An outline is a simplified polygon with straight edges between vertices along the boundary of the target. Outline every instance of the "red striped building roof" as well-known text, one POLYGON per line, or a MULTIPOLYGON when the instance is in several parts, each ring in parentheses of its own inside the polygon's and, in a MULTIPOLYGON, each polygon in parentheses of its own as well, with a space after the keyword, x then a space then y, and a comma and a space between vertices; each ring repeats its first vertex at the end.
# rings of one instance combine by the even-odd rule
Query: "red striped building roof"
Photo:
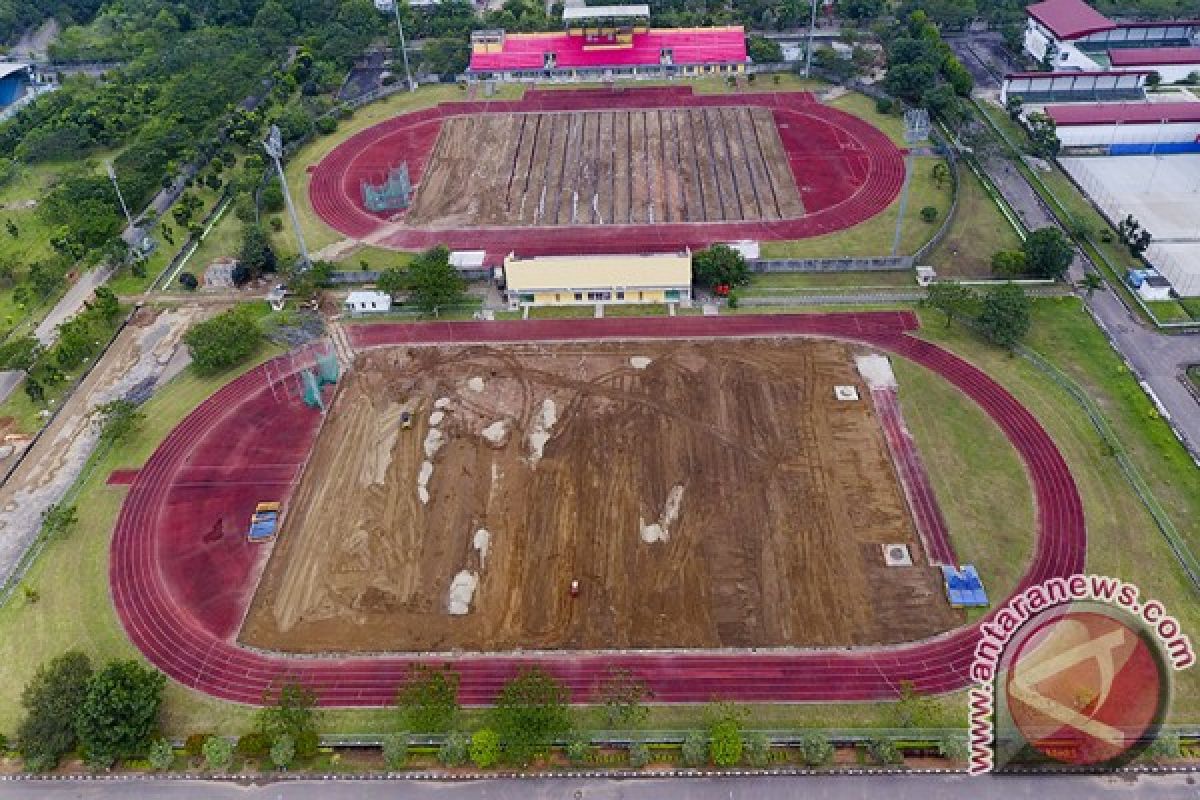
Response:
POLYGON ((1200 64, 1200 47, 1160 47, 1156 48, 1142 48, 1113 49, 1108 52, 1112 66, 1143 66, 1148 67, 1155 66, 1200 64))
POLYGON ((1106 124, 1144 124, 1200 122, 1200 102, 1166 102, 1162 103, 1144 102, 1132 103, 1073 104, 1069 105, 1049 105, 1043 110, 1059 126, 1101 125, 1106 124))
POLYGON ((1081 0, 1046 0, 1030 5, 1026 9, 1027 13, 1048 29, 1060 40, 1076 39, 1090 34, 1116 29, 1117 25, 1081 0))
POLYGON ((555 53, 557 69, 644 66, 659 65, 662 49, 670 49, 674 65, 696 65, 712 63, 745 63, 747 56, 744 29, 739 26, 717 28, 677 29, 652 29, 645 33, 634 33, 632 46, 619 48, 585 49, 585 37, 564 33, 505 34, 501 52, 472 52, 469 68, 471 72, 509 70, 539 70, 543 68, 545 53, 555 53))

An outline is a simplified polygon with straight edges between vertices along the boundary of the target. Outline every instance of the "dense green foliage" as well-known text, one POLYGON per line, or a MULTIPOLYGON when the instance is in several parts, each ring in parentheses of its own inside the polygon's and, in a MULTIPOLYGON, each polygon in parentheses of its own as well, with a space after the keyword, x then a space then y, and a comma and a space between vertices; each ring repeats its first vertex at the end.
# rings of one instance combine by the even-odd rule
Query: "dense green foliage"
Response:
POLYGON ((289 681, 267 690, 263 697, 264 707, 258 712, 258 730, 272 745, 271 758, 276 756, 274 748, 280 739, 286 736, 291 742, 292 756, 307 759, 316 755, 318 741, 317 730, 319 718, 316 709, 316 694, 301 684, 289 681))
POLYGON ((203 743, 202 752, 206 766, 210 769, 219 772, 227 772, 232 765, 234 756, 234 746, 229 740, 223 737, 214 735, 207 738, 203 743))
POLYGON ((1062 279, 1070 265, 1074 256, 1074 250, 1070 241, 1058 228, 1046 227, 1030 232, 1023 245, 1027 271, 1032 277, 1057 280, 1062 279))
POLYGON ((978 305, 977 297, 971 288, 952 281, 938 281, 929 285, 923 304, 941 311, 946 316, 946 327, 955 319, 965 319, 972 316, 978 305))
POLYGON ((254 318, 242 307, 224 312, 206 321, 193 325, 183 337, 194 363, 200 370, 213 371, 227 368, 242 362, 256 351, 261 341, 262 334, 254 318))
POLYGON ((454 727, 459 713, 458 694, 459 674, 448 667, 434 667, 418 664, 411 667, 406 682, 398 689, 396 701, 400 712, 403 729, 414 733, 440 733, 449 731, 454 727))
POLYGON ((981 311, 976 321, 983 336, 996 345, 1008 349, 1015 347, 1028 331, 1031 323, 1029 299, 1019 285, 1007 283, 988 290, 983 297, 981 311))
POLYGON ((744 285, 749 282, 749 272, 743 256, 737 251, 724 244, 716 244, 704 250, 697 251, 693 256, 693 279, 698 285, 711 288, 722 286, 734 287, 744 285))
POLYGON ((568 695, 567 688, 541 669, 526 669, 503 686, 492 713, 495 730, 499 734, 508 762, 520 766, 527 765, 534 757, 547 751, 553 740, 570 729, 571 721, 567 705, 568 695))
POLYGON ((87 762, 95 766, 108 767, 117 759, 143 755, 150 745, 152 733, 156 730, 166 682, 165 676, 132 660, 110 662, 90 679, 76 718, 76 729, 81 749, 87 762))
POLYGON ((477 767, 481 769, 487 769, 496 765, 499 761, 501 749, 499 735, 493 730, 489 728, 484 728, 477 731, 472 735, 469 750, 470 760, 477 767))
POLYGON ((411 300, 418 308, 427 313, 459 304, 463 301, 466 283, 458 272, 449 262, 449 250, 443 246, 438 246, 422 253, 413 260, 407 269, 407 280, 411 293, 411 300))
POLYGON ((961 98, 969 96, 974 83, 969 73, 942 39, 938 28, 923 11, 918 10, 900 18, 887 32, 885 38, 888 67, 885 86, 890 93, 910 103, 923 106, 952 126, 956 126, 965 118, 966 112, 961 98))
POLYGON ((69 651, 40 667, 23 692, 21 700, 25 714, 18 728, 18 744, 28 770, 37 772, 53 769, 61 757, 75 748, 77 740, 75 721, 76 712, 82 704, 92 675, 92 669, 88 656, 78 651, 69 651))

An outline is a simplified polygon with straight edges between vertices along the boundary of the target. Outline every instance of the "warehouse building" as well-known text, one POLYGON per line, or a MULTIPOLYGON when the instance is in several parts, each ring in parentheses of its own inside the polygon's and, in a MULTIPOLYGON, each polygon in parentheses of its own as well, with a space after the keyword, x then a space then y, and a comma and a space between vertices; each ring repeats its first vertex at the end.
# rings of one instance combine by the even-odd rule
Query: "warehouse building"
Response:
POLYGON ((1032 57, 1055 71, 1095 71, 1099 70, 1134 71, 1152 70, 1160 73, 1164 82, 1183 80, 1193 71, 1200 70, 1200 20, 1119 23, 1111 21, 1081 0, 1045 0, 1026 7, 1027 23, 1024 38, 1024 48, 1032 57))
POLYGON ((614 255, 545 256, 523 258, 511 253, 504 260, 503 277, 510 307, 616 304, 660 304, 689 303, 691 299, 691 252, 686 250, 678 253, 614 255))
POLYGON ((1099 148, 1111 155, 1194 153, 1200 152, 1200 102, 1133 103, 1103 103, 1087 105, 1048 105, 1044 112, 1055 122, 1058 137, 1065 149, 1080 148, 1099 148))

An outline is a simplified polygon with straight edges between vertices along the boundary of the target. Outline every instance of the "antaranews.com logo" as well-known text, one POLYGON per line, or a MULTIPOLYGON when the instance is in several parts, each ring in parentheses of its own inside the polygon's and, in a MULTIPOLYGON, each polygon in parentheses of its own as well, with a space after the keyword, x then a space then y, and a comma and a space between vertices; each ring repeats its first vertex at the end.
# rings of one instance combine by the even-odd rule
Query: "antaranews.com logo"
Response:
POLYGON ((1115 578, 1097 575, 1078 575, 1052 579, 1029 588, 1012 598, 982 627, 971 668, 970 713, 970 774, 977 775, 1019 765, 1060 763, 1100 770, 1121 766, 1144 750, 1158 734, 1170 702, 1171 672, 1188 668, 1196 662, 1192 644, 1177 622, 1157 600, 1142 600, 1139 588, 1115 578))

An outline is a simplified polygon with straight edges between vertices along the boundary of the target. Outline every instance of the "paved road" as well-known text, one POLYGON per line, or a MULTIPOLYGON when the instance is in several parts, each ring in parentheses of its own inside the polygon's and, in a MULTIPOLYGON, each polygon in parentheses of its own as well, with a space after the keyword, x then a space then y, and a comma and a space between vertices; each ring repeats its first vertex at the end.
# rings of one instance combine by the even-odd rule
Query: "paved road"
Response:
MULTIPOLYGON (((1097 291, 1092 298, 1085 301, 1139 375, 1151 388, 1192 451, 1194 457, 1200 455, 1200 406, 1182 381, 1186 366, 1200 362, 1200 335, 1165 335, 1145 325, 1128 310, 1112 290, 1097 291)), ((1060 227, 1021 173, 1003 159, 993 158, 984 163, 984 168, 1002 194, 1031 229, 1049 226, 1060 227)), ((1085 272, 1085 260, 1077 253, 1068 274, 1072 281, 1079 281, 1085 272)))
POLYGON ((147 781, 104 783, 15 783, 4 786, 0 793, 14 800, 50 798, 94 798, 98 800, 183 800, 187 798, 213 798, 217 800, 369 800, 388 798, 444 800, 689 800, 855 800, 862 798, 897 800, 1018 800, 1022 798, 1054 798, 1058 800, 1101 800, 1132 797, 1165 800, 1200 797, 1194 776, 1119 778, 911 776, 691 779, 622 780, 575 780, 569 779, 501 780, 455 783, 434 782, 302 781, 253 786, 181 781, 147 781))

